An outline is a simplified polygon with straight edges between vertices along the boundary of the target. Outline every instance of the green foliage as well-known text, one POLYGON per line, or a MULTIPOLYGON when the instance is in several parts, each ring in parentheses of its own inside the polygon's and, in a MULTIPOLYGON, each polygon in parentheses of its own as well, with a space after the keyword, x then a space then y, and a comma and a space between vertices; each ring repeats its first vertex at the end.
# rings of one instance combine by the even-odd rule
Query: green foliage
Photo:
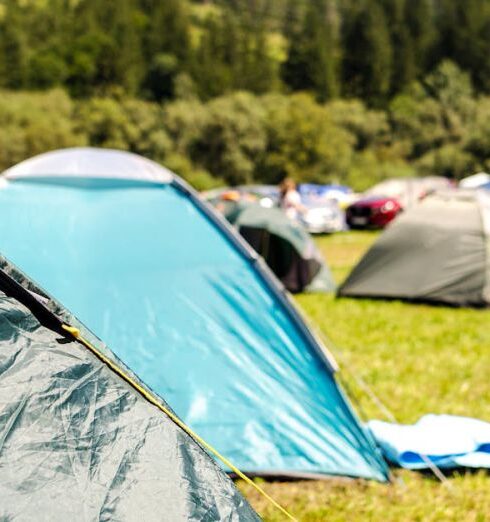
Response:
POLYGON ((411 176, 423 173, 417 171, 415 167, 411 165, 398 155, 395 149, 382 147, 377 149, 366 149, 358 153, 354 156, 349 168, 345 181, 347 185, 354 187, 359 191, 363 191, 380 182, 387 178, 411 176))
POLYGON ((180 100, 165 105, 163 111, 163 120, 165 128, 172 139, 174 151, 183 156, 189 156, 194 143, 201 135, 207 119, 207 113, 205 104, 197 100, 186 101, 180 100))
POLYGON ((41 51, 32 56, 29 63, 28 80, 30 85, 34 87, 43 89, 61 85, 66 78, 67 72, 66 64, 57 54, 52 51, 43 52, 41 51))
MULTIPOLYGON (((48 149, 76 143, 130 150, 163 163, 176 162, 193 184, 207 189, 217 182, 236 184, 256 182, 277 183, 286 175, 298 180, 321 183, 338 182, 350 184, 355 190, 363 190, 387 177, 437 174, 457 178, 490 167, 490 97, 476 97, 469 75, 450 62, 444 61, 433 72, 413 83, 391 101, 388 111, 371 108, 359 99, 336 99, 324 104, 308 93, 255 95, 249 92, 235 92, 202 102, 196 95, 197 86, 186 72, 178 72, 166 86, 179 93, 179 98, 159 103, 141 100, 127 95, 125 90, 116 86, 106 87, 102 95, 74 102, 61 90, 30 94, 6 92, 2 111, 7 114, 1 134, 4 140, 3 167, 48 149), (8 136, 16 137, 9 143, 8 136)), ((177 58, 159 54, 165 67, 177 65, 177 58)), ((154 85, 163 88, 165 81, 154 85)))
POLYGON ((336 180, 341 181, 345 179, 352 155, 352 145, 355 139, 351 134, 334 123, 326 108, 316 103, 313 98, 305 94, 299 94, 288 97, 280 96, 269 96, 263 100, 267 112, 266 127, 268 145, 266 153, 258 167, 258 178, 275 184, 287 175, 301 181, 324 182, 336 180))
POLYGON ((216 176, 224 178, 230 184, 252 183, 255 163, 257 157, 262 155, 266 146, 266 137, 263 126, 264 112, 253 96, 245 93, 238 93, 225 97, 216 99, 209 102, 201 131, 191 145, 190 155, 193 160, 202 165, 216 176))
POLYGON ((387 98, 391 88, 393 57, 393 51, 386 14, 378 0, 370 0, 362 2, 352 10, 344 29, 344 53, 343 72, 345 91, 349 96, 355 96, 370 100, 373 104, 379 104, 387 98))
POLYGON ((172 153, 173 154, 168 155, 165 161, 166 167, 175 172, 184 179, 198 191, 202 191, 209 190, 223 186, 225 182, 220 178, 213 176, 203 168, 197 167, 186 157, 181 155, 172 153))
POLYGON ((390 113, 393 129, 399 139, 405 144, 406 152, 409 157, 416 157, 437 146, 445 141, 447 136, 447 130, 445 124, 444 115, 440 104, 435 100, 426 96, 416 87, 414 94, 403 94, 396 97, 390 104, 390 113))
POLYGON ((164 99, 169 99, 174 97, 176 76, 178 71, 178 63, 177 59, 174 55, 162 53, 154 55, 150 65, 145 85, 154 100, 161 101, 164 99))
POLYGON ((490 168, 490 98, 484 97, 478 100, 474 113, 474 117, 471 122, 466 145, 466 151, 470 153, 483 167, 490 168))
POLYGON ((171 141, 162 125, 162 110, 158 105, 138 100, 127 98, 95 98, 80 104, 77 116, 80 131, 87 136, 87 141, 91 146, 106 147, 127 150, 144 155, 158 161, 163 161, 166 155, 171 148, 171 141))
POLYGON ((22 26, 21 14, 15 2, 10 0, 5 5, 4 17, 1 21, 0 26, 0 85, 6 88, 19 89, 27 87, 28 71, 28 39, 22 26), (8 18, 5 13, 9 14, 8 18))
POLYGON ((201 97, 206 99, 226 93, 232 90, 246 90, 256 93, 261 93, 277 88, 279 83, 278 72, 278 65, 271 56, 266 32, 259 20, 252 20, 245 16, 238 18, 228 8, 217 14, 213 13, 202 22, 201 28, 202 32, 197 49, 195 58, 192 62, 191 71, 201 97))
POLYGON ((439 46, 440 58, 448 58, 470 73, 475 84, 478 89, 487 92, 490 88, 490 64, 488 60, 488 50, 490 43, 490 4, 485 0, 466 0, 462 2, 447 0, 441 0, 441 9, 438 19, 441 35, 439 46))
POLYGON ((289 51, 288 56, 283 66, 283 78, 286 84, 294 90, 303 90, 308 89, 315 92, 319 100, 323 101, 337 96, 340 90, 339 65, 340 59, 339 36, 338 32, 339 16, 335 3, 330 0, 312 0, 306 11, 302 26, 291 30, 289 51))
POLYGON ((76 98, 108 95, 116 85, 132 96, 159 100, 177 98, 180 92, 196 94, 204 100, 242 89, 261 95, 270 92, 309 91, 321 102, 343 96, 361 98, 371 106, 386 107, 392 97, 403 93, 409 85, 426 77, 441 61, 450 60, 469 75, 478 93, 490 93, 490 63, 487 58, 490 41, 490 5, 487 0, 355 0, 170 0, 41 0, 2 0, 0 22, 0 87, 14 89, 45 89, 62 85, 76 98))
POLYGON ((356 137, 355 148, 361 150, 370 147, 377 147, 385 144, 389 141, 390 135, 390 128, 386 112, 369 109, 359 100, 352 99, 350 100, 337 100, 332 102, 327 105, 327 110, 333 122, 353 134, 356 137))
POLYGON ((5 91, 0 91, 0 171, 33 155, 54 149, 85 144, 86 140, 84 135, 77 130, 72 117, 73 113, 73 103, 62 90, 52 90, 42 94, 24 93, 16 93, 5 91))
POLYGON ((430 151, 423 155, 416 163, 418 169, 422 174, 433 175, 440 175, 455 179, 459 179, 465 176, 470 172, 475 172, 479 169, 473 156, 461 148, 463 147, 453 144, 447 144, 439 148, 430 151))

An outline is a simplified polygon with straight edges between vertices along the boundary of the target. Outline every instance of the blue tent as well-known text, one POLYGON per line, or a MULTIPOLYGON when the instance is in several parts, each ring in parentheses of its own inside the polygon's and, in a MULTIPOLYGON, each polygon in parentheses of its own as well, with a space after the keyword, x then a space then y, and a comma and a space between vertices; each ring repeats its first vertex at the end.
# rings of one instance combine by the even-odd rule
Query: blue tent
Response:
POLYGON ((315 476, 334 474, 386 480, 387 469, 370 436, 362 428, 334 378, 334 362, 304 324, 287 296, 264 264, 226 223, 173 173, 137 155, 116 151, 78 148, 51 152, 26 161, 6 171, 0 191, 0 251, 64 304, 117 354, 143 381, 170 404, 182 419, 245 472, 258 475, 315 476))

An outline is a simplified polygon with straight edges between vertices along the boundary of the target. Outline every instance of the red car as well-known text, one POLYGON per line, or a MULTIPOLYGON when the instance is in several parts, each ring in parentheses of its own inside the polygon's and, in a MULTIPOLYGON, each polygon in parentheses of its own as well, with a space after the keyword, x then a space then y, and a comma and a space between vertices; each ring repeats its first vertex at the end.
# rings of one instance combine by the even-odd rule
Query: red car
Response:
POLYGON ((377 196, 373 195, 359 200, 348 207, 346 211, 346 221, 350 228, 383 228, 399 214, 403 210, 401 205, 397 199, 390 197, 377 196))

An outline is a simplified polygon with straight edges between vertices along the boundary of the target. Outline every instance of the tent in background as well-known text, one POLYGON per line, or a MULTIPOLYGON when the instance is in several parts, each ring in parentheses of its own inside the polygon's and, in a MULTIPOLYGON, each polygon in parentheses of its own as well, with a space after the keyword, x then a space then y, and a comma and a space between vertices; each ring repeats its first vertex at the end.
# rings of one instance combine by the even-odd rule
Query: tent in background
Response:
POLYGON ((490 175, 484 172, 478 172, 478 173, 468 176, 460 180, 459 185, 462 188, 466 188, 468 189, 473 188, 475 189, 490 184, 490 175))
POLYGON ((0 188, 0 249, 16 264, 61 301, 120 357, 149 387, 166 399, 177 414, 192 428, 244 471, 256 475, 308 476, 345 475, 386 480, 387 469, 370 435, 360 424, 334 378, 335 365, 326 350, 305 325, 296 310, 263 261, 229 225, 173 173, 146 159, 126 152, 80 148, 46 153, 7 170, 4 186, 0 188))
POLYGON ((233 224, 244 238, 255 251, 263 257, 269 267, 289 291, 294 292, 310 291, 315 292, 331 292, 335 290, 335 284, 328 268, 321 254, 312 239, 299 222, 289 219, 281 209, 274 207, 270 208, 240 200, 236 202, 230 201, 219 201, 217 208, 223 208, 223 212, 228 221, 233 224))
POLYGON ((387 179, 379 183, 367 190, 364 194, 366 197, 372 196, 393 197, 397 199, 404 209, 408 209, 417 203, 427 195, 439 190, 447 189, 452 186, 450 180, 441 176, 427 176, 425 177, 403 177, 387 179))
POLYGON ((463 306, 487 306, 490 302, 490 258, 488 254, 490 247, 490 197, 485 192, 459 189, 440 192, 428 197, 415 207, 400 216, 381 236, 353 270, 339 290, 339 296, 396 298, 463 306))
POLYGON ((258 521, 258 517, 225 474, 198 444, 157 407, 166 404, 153 394, 154 405, 135 386, 151 393, 111 352, 60 305, 0 257, 0 441, 0 515, 3 520, 84 520, 182 520, 203 521, 229 520, 258 521), (77 328, 105 359, 97 356, 90 348, 74 338, 63 328, 64 324, 77 328))

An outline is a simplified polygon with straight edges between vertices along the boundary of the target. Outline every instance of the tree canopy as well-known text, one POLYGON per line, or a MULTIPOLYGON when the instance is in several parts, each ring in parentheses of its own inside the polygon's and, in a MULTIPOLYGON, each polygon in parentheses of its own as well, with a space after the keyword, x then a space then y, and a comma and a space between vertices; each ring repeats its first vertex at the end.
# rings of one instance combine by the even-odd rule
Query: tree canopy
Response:
POLYGON ((359 190, 386 176, 427 173, 458 177, 477 169, 490 168, 490 142, 488 135, 490 104, 490 5, 487 0, 327 0, 11 0, 0 0, 0 165, 2 169, 33 154, 58 147, 83 144, 131 150, 169 165, 202 189, 220 183, 276 182, 286 175, 309 181, 351 183, 359 190))

